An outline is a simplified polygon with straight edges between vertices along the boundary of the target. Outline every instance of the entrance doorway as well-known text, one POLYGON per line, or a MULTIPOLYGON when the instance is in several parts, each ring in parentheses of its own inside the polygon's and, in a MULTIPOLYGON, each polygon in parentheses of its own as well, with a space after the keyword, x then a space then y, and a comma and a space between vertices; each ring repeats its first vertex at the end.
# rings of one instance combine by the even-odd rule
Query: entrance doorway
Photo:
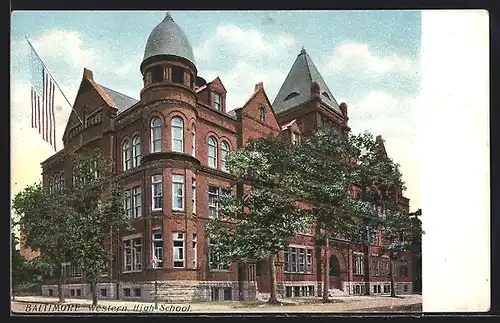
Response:
POLYGON ((340 289, 341 285, 340 274, 340 267, 338 259, 335 255, 331 255, 329 261, 329 265, 330 269, 329 273, 330 281, 330 288, 340 289))

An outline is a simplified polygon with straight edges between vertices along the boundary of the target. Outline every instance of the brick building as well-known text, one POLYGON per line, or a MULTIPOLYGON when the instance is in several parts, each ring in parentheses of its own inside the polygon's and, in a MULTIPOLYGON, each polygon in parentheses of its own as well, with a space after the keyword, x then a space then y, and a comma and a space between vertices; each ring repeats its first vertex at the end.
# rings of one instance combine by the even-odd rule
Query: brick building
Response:
MULTIPOLYGON (((98 148, 115 161, 115 171, 126 192, 125 206, 134 223, 134 234, 118 237, 113 247, 115 255, 97 288, 100 298, 138 299, 151 300, 155 277, 159 284, 159 298, 166 300, 207 300, 252 299, 259 293, 269 293, 266 263, 255 263, 239 267, 235 264, 222 264, 211 250, 205 235, 205 223, 208 218, 217 216, 217 197, 235 186, 232 177, 226 170, 226 156, 253 138, 275 135, 286 136, 293 143, 323 123, 330 123, 342 131, 349 131, 347 104, 339 105, 305 50, 300 52, 273 103, 269 100, 262 83, 256 84, 253 92, 242 107, 232 110, 226 106, 226 90, 220 77, 207 83, 198 73, 191 46, 179 26, 168 13, 149 35, 140 67, 144 82, 139 101, 100 84, 95 80, 92 71, 85 69, 73 108, 83 120, 82 125, 73 111, 63 136, 64 148, 42 163, 44 185, 51 191, 72 183, 68 153, 98 148), (160 262, 156 271, 149 261, 153 252, 160 262)), ((333 294, 389 294, 388 261, 379 252, 380 234, 374 233, 370 246, 360 247, 341 240, 335 242, 329 253, 331 289, 333 294)), ((298 233, 286 250, 279 255, 277 270, 279 293, 284 297, 319 295, 322 279, 319 257, 311 232, 298 233)), ((78 263, 63 264, 65 275, 65 293, 70 297, 88 297, 89 286, 83 280, 78 263)), ((402 254, 403 261, 395 275, 399 293, 412 293, 411 254, 402 254)), ((57 295, 56 279, 48 278, 42 289, 44 295, 57 295)), ((409 200, 400 195, 400 201, 408 207, 409 200)))

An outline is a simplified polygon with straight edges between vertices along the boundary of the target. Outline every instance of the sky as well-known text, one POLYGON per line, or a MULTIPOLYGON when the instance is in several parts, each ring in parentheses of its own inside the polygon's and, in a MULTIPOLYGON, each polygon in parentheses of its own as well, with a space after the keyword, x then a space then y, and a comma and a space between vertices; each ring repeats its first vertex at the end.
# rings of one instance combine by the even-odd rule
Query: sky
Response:
MULTIPOLYGON (((347 103, 349 111, 349 124, 354 133, 369 131, 384 138, 389 156, 399 163, 407 189, 405 195, 409 198, 411 211, 420 208, 420 180, 418 160, 417 116, 420 99, 420 62, 421 16, 419 11, 173 11, 171 15, 184 31, 193 48, 199 75, 209 81, 219 76, 228 91, 227 108, 231 110, 241 106, 250 96, 256 83, 263 82, 265 90, 272 102, 299 52, 303 46, 322 75, 337 101, 347 103)), ((62 149, 62 137, 81 80, 84 67, 93 71, 94 79, 105 86, 138 99, 142 85, 142 77, 139 70, 147 38, 152 30, 166 16, 164 11, 65 12, 17 11, 12 14, 11 45, 11 191, 13 196, 26 186, 41 180, 41 162, 55 153, 53 148, 42 140, 37 131, 31 128, 30 92, 27 36, 64 94, 55 93, 57 149, 62 149)))

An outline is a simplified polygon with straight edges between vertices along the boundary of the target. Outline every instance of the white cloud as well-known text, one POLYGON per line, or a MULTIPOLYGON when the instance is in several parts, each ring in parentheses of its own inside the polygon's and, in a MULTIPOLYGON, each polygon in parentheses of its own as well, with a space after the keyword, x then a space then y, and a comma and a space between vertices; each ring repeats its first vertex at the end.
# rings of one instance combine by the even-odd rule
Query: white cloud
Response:
POLYGON ((325 64, 325 68, 328 70, 349 72, 360 71, 368 75, 375 74, 375 76, 383 74, 404 72, 405 73, 414 73, 418 71, 417 62, 411 60, 407 58, 399 57, 395 55, 387 56, 384 57, 375 55, 370 49, 367 44, 357 43, 346 43, 338 45, 334 52, 325 64))
POLYGON ((48 33, 33 41, 32 44, 41 57, 50 57, 59 61, 67 63, 75 67, 79 67, 83 65, 87 66, 95 65, 99 60, 98 52, 90 48, 84 46, 81 37, 76 31, 56 30, 48 33))
POLYGON ((232 54, 246 59, 253 58, 264 59, 274 57, 281 57, 293 48, 296 43, 295 39, 290 35, 280 35, 267 41, 259 31, 252 29, 246 30, 234 25, 222 25, 217 28, 216 32, 207 39, 199 46, 194 49, 196 58, 200 60, 209 60, 220 56, 221 53, 232 54))
POLYGON ((261 69, 257 66, 239 60, 230 71, 225 72, 209 71, 205 73, 208 82, 219 76, 227 90, 228 91, 226 100, 228 110, 232 110, 243 105, 250 97, 253 93, 255 83, 263 82, 265 91, 268 96, 271 103, 280 87, 286 75, 283 71, 261 69))

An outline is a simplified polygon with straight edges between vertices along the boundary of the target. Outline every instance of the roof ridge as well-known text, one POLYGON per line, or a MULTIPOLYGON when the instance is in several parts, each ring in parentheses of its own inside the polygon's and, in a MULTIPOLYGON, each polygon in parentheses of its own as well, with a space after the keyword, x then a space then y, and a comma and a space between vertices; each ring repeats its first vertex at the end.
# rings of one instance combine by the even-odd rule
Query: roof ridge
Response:
POLYGON ((101 84, 99 84, 100 86, 104 88, 115 92, 122 95, 134 100, 139 101, 139 100, 128 95, 118 91, 112 89, 108 87, 101 84))

